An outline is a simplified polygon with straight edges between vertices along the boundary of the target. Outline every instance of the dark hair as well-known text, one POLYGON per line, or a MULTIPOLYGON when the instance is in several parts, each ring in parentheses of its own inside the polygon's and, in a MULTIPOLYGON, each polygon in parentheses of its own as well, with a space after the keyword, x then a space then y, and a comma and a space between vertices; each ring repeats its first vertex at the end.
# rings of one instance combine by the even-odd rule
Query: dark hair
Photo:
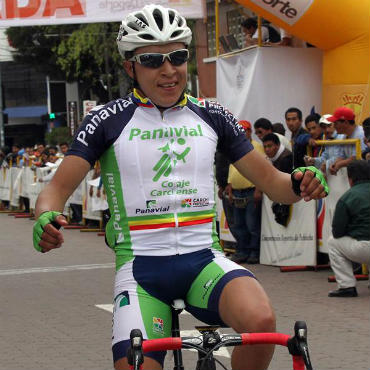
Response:
POLYGON ((58 145, 60 146, 64 146, 64 145, 68 146, 70 145, 66 142, 62 142, 58 145))
POLYGON ((276 123, 272 124, 272 128, 273 132, 278 133, 284 136, 285 134, 286 129, 285 128, 283 124, 278 122, 279 123, 276 123))
POLYGON ((348 164, 347 168, 347 172, 348 178, 350 178, 353 182, 355 184, 358 182, 365 180, 370 180, 370 166, 369 162, 362 160, 354 160, 348 164))
POLYGON ((58 148, 56 146, 52 145, 48 147, 49 152, 51 148, 52 149, 56 151, 58 151, 58 148))
POLYGON ((255 121, 254 126, 255 129, 261 128, 267 130, 272 130, 272 124, 268 119, 264 118, 260 118, 255 121))
POLYGON ((313 122, 313 121, 317 123, 315 124, 319 124, 319 121, 321 117, 318 113, 316 113, 308 115, 305 119, 305 126, 306 124, 306 127, 309 122, 313 122))
POLYGON ((266 134, 262 139, 263 144, 264 143, 268 141, 272 141, 274 144, 279 145, 280 145, 280 141, 279 137, 276 134, 272 133, 268 133, 270 134, 266 134))
POLYGON ((288 109, 285 113, 285 118, 287 118, 287 114, 290 113, 297 113, 297 115, 300 121, 301 119, 302 121, 302 111, 299 109, 295 107, 292 107, 288 109))
POLYGON ((257 20, 253 18, 248 18, 246 19, 241 22, 241 26, 247 29, 251 28, 252 27, 257 28, 257 20))

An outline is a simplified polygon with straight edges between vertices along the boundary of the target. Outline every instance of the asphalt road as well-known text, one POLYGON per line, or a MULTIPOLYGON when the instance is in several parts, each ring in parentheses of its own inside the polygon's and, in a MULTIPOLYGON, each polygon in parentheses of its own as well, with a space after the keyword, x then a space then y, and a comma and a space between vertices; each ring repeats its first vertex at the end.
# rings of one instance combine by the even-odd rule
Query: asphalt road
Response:
MULTIPOLYGON (((65 244, 61 249, 45 254, 37 253, 32 246, 32 222, 28 219, 16 219, 2 212, 0 221, 0 370, 32 369, 47 370, 72 369, 112 369, 111 348, 111 307, 114 275, 113 254, 104 244, 103 238, 94 233, 82 233, 78 230, 65 230, 65 244)), ((250 268, 257 275, 270 297, 276 310, 278 331, 292 335, 295 320, 305 320, 308 325, 309 344, 314 368, 320 370, 343 369, 369 370, 369 340, 370 326, 368 281, 358 281, 359 298, 327 298, 327 292, 335 288, 335 284, 327 282, 327 277, 333 273, 329 270, 281 273, 277 267, 254 265, 250 268)), ((291 360, 285 348, 277 348, 270 370, 292 369, 291 360)), ((198 322, 189 315, 181 315, 181 328, 188 334, 198 322)), ((185 368, 194 369, 196 353, 185 352, 185 368)), ((217 358, 229 367, 229 352, 225 349, 217 358)), ((172 369, 172 355, 167 355, 165 369, 172 369)))

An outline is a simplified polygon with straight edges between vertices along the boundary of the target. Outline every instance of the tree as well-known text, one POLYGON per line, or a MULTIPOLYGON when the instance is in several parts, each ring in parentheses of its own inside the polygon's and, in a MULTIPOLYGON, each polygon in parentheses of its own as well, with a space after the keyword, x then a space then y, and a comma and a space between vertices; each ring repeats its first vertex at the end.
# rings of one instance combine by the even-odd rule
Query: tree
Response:
POLYGON ((115 40, 119 27, 119 23, 99 23, 97 24, 65 25, 61 26, 17 27, 7 29, 7 35, 10 43, 16 50, 14 57, 16 62, 30 65, 50 76, 54 79, 64 79, 71 82, 78 81, 83 87, 81 99, 91 99, 93 93, 103 103, 119 96, 119 74, 122 74, 121 59, 118 53, 115 40))

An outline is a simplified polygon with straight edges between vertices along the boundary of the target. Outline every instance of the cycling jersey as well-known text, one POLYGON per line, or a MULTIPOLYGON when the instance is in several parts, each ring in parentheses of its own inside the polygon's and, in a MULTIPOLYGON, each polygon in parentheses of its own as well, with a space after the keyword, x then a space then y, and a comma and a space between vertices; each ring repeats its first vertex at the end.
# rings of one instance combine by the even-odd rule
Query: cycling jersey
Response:
POLYGON ((67 155, 81 156, 93 166, 96 160, 100 160, 102 177, 111 214, 111 218, 106 227, 106 236, 108 244, 116 253, 116 270, 136 256, 164 256, 189 253, 208 248, 220 249, 215 227, 215 198, 213 165, 216 148, 227 155, 231 162, 237 161, 253 148, 233 115, 226 109, 217 103, 209 102, 186 95, 179 104, 162 112, 148 99, 143 99, 135 92, 126 97, 95 108, 88 113, 76 134, 72 145, 67 155))

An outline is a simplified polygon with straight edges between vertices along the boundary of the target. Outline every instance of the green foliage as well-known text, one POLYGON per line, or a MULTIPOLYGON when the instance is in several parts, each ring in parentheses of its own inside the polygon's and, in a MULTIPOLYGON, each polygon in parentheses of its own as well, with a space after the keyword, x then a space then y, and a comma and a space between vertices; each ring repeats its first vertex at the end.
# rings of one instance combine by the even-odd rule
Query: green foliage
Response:
POLYGON ((57 127, 50 130, 52 131, 45 134, 45 138, 46 144, 51 145, 56 145, 63 142, 70 142, 71 140, 70 130, 69 127, 57 127))

